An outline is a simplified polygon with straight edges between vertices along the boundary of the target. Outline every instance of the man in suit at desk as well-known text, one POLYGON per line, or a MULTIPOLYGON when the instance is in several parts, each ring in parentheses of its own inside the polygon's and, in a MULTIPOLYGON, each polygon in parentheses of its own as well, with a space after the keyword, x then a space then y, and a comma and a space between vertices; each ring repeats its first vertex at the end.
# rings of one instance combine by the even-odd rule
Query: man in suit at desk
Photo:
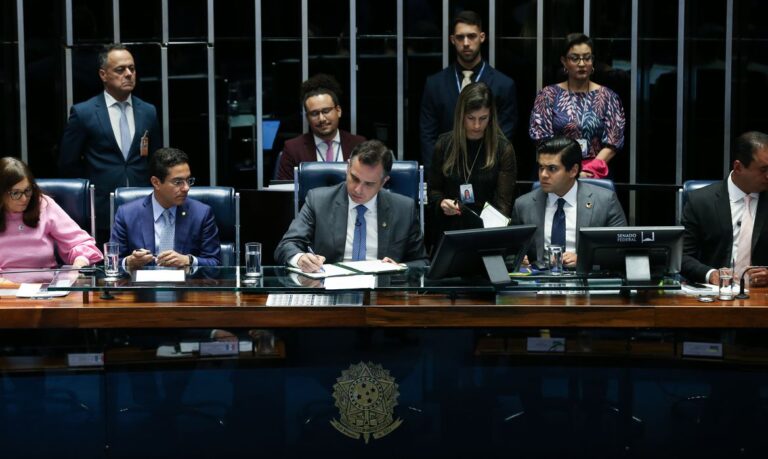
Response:
POLYGON ((107 47, 99 54, 99 75, 104 87, 104 92, 71 108, 69 120, 62 137, 59 154, 59 166, 62 176, 88 178, 95 185, 98 240, 106 240, 109 228, 109 194, 118 186, 149 186, 147 159, 149 154, 163 145, 155 107, 132 95, 136 82, 136 68, 131 54, 123 45, 115 44, 107 47))
POLYGON ((136 269, 153 262, 160 266, 174 267, 199 266, 214 266, 220 264, 220 243, 212 209, 208 205, 186 197, 195 180, 191 175, 188 157, 183 151, 173 148, 163 148, 156 151, 150 161, 151 183, 154 191, 145 198, 132 201, 120 206, 116 212, 111 241, 120 243, 120 259, 125 269, 136 269))
MULTIPOLYGON (((682 216, 682 223, 685 228, 681 274, 691 281, 719 284, 718 268, 731 266, 733 261, 736 276, 740 276, 746 266, 753 265, 768 265, 768 236, 765 231, 768 213, 768 135, 760 132, 746 132, 736 139, 732 155, 732 170, 725 180, 694 191, 690 192, 682 216)), ((763 268, 749 271, 751 286, 762 286, 767 284, 768 271, 763 268)))
POLYGON ((314 161, 347 161, 353 148, 366 139, 339 129, 339 120, 342 115, 340 100, 341 89, 337 81, 331 75, 319 74, 304 82, 301 89, 302 101, 311 132, 286 141, 284 146, 277 177, 280 180, 294 180, 294 167, 298 167, 301 162, 314 161))
POLYGON ((380 190, 389 178, 389 173, 392 167, 393 155, 381 141, 371 140, 362 143, 353 149, 347 168, 346 182, 333 186, 314 189, 309 191, 304 205, 275 250, 275 259, 280 264, 286 264, 300 268, 303 272, 315 272, 320 270, 324 262, 332 263, 349 260, 381 259, 386 262, 400 262, 415 266, 425 266, 427 261, 415 201, 399 194, 380 190))
POLYGON ((425 85, 420 112, 420 137, 422 162, 426 171, 430 170, 431 159, 438 136, 453 129, 453 115, 460 91, 470 83, 481 81, 488 85, 494 95, 501 129, 506 137, 511 141, 517 120, 517 108, 515 83, 512 79, 490 66, 481 56, 481 46, 486 37, 482 29, 482 18, 474 11, 463 11, 454 18, 452 32, 449 38, 456 51, 456 62, 428 78, 425 85))
POLYGON ((540 187, 520 197, 515 201, 511 219, 513 224, 532 224, 537 226, 534 238, 534 246, 529 250, 528 259, 531 261, 544 259, 544 245, 558 245, 563 247, 563 265, 575 266, 577 260, 576 251, 578 244, 578 229, 584 227, 627 226, 625 215, 616 195, 613 191, 578 180, 581 169, 581 148, 576 141, 563 137, 556 137, 543 142, 537 149, 537 158, 540 187))

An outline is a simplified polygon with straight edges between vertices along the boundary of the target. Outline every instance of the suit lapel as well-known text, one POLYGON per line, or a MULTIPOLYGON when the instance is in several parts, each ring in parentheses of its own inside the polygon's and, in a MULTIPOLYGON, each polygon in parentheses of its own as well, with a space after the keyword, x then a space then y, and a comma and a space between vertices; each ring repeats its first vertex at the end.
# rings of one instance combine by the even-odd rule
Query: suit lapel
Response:
POLYGON ((122 152, 114 133, 111 123, 107 106, 106 105, 106 101, 103 94, 96 100, 96 110, 99 126, 102 131, 103 138, 111 139, 111 143, 113 147, 120 155, 122 158, 122 152))
POLYGON ((144 111, 145 107, 142 101, 132 95, 133 113, 135 130, 131 142, 131 146, 129 152, 129 159, 135 155, 139 155, 139 142, 137 142, 137 138, 141 138, 144 132, 148 130, 148 126, 146 126, 144 122, 146 118, 144 111))
POLYGON ((304 137, 305 157, 304 155, 303 161, 314 161, 317 159, 315 142, 312 133, 306 133, 304 137))
POLYGON ((546 209, 547 195, 544 191, 539 188, 533 198, 534 204, 533 213, 531 216, 531 221, 536 225, 535 240, 537 255, 537 260, 542 260, 544 256, 543 251, 545 237, 544 236, 544 217, 546 209))
POLYGON ((141 219, 140 226, 142 230, 142 236, 143 242, 142 247, 148 249, 154 254, 156 254, 156 250, 154 232, 154 219, 151 195, 144 199, 144 210, 141 214, 140 219, 141 219))
MULTIPOLYGON (((722 183, 721 187, 715 194, 715 201, 714 201, 716 217, 720 226, 720 233, 727 236, 728 257, 732 258, 733 235, 732 218, 731 219, 730 203, 726 179, 722 183)), ((702 222, 705 224, 716 224, 713 222, 702 222)), ((729 265, 732 260, 728 260, 729 265)))
POLYGON ((755 215, 752 238, 751 245, 754 254, 754 249, 763 231, 768 212, 768 192, 761 192, 758 199, 758 204, 755 215))
MULTIPOLYGON (((344 257, 344 253, 346 241, 348 213, 348 199, 345 185, 342 183, 336 193, 334 198, 330 216, 334 227, 332 233, 333 240, 332 248, 335 256, 327 257, 333 260, 336 259, 342 261, 344 257)), ((317 216, 315 217, 323 218, 323 216, 317 216)))
POLYGON ((391 212, 391 206, 386 192, 379 192, 377 200, 377 221, 376 223, 378 236, 377 241, 378 246, 377 251, 377 258, 382 259, 388 253, 391 240, 390 222, 391 212))
POLYGON ((182 205, 177 206, 175 219, 174 242, 174 248, 183 253, 186 249, 190 240, 190 225, 189 206, 185 201, 182 205))
POLYGON ((591 224, 593 215, 594 203, 592 199, 593 192, 588 189, 582 183, 578 183, 577 194, 577 206, 576 210, 577 214, 575 233, 575 239, 576 247, 578 247, 579 235, 579 228, 584 228, 592 226, 591 224))

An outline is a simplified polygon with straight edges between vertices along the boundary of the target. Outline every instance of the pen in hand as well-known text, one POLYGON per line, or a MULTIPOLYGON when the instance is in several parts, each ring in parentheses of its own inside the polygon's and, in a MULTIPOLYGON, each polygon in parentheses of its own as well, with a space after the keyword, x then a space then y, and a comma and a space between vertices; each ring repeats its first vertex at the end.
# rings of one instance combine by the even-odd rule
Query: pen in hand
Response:
MULTIPOLYGON (((313 255, 313 256, 317 256, 315 252, 314 251, 311 246, 308 246, 308 249, 309 253, 313 255)), ((322 264, 318 272, 325 272, 324 267, 323 269, 322 264)))

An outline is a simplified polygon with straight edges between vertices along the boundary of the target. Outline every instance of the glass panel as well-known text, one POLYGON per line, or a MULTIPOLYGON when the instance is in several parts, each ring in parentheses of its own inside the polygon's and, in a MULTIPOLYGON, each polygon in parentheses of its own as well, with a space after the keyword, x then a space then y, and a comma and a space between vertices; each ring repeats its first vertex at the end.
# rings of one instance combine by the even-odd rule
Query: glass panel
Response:
POLYGON ((370 2, 358 1, 357 6, 358 20, 358 69, 357 80, 358 88, 357 133, 369 139, 374 138, 382 141, 397 154, 397 65, 396 4, 392 2, 370 2))
MULTIPOLYGON (((113 42, 113 36, 112 2, 100 0, 72 0, 73 30, 73 39, 75 43, 113 42)), ((61 3, 62 13, 61 17, 63 18, 63 2, 58 2, 61 3)), ((40 17, 49 16, 46 14, 34 15, 40 17)), ((47 7, 42 10, 47 11, 47 7)))
POLYGON ((0 100, 4 101, 0 106, 0 142, 6 146, 6 155, 20 156, 20 141, 19 130, 20 126, 19 113, 18 84, 18 49, 15 43, 17 34, 15 2, 5 1, 0 4, 0 100))
POLYGON ((168 85, 170 118, 169 135, 169 145, 183 150, 189 155, 192 172, 198 180, 198 185, 202 186, 210 183, 209 167, 208 88, 207 61, 207 46, 198 44, 173 44, 168 47, 168 57, 169 79, 168 85))
POLYGON ((442 32, 442 2, 438 0, 432 0, 423 2, 406 2, 404 18, 405 36, 405 105, 406 109, 404 159, 421 161, 419 130, 419 116, 425 81, 428 76, 439 71, 442 67, 442 41, 447 40, 448 32, 442 32))
POLYGON ((693 7, 686 8, 686 69, 685 128, 684 143, 686 154, 684 160, 683 179, 717 179, 723 177, 723 144, 724 68, 725 46, 724 37, 726 25, 726 0, 702 0, 693 7), (703 161, 702 152, 709 152, 703 161))
MULTIPOLYGON (((148 41, 160 41, 162 38, 162 0, 133 0, 129 2, 125 1, 120 2, 120 25, 121 41, 125 42, 148 41)), ((174 17, 172 22, 176 20, 174 17)))
POLYGON ((768 32, 760 20, 768 13, 768 4, 755 0, 736 2, 734 6, 734 31, 742 33, 734 36, 733 86, 732 129, 732 139, 742 133, 750 130, 767 131, 768 119, 765 109, 768 104, 768 94, 764 89, 768 83, 768 32))
POLYGON ((559 59, 562 54, 563 39, 567 34, 582 31, 583 23, 583 2, 567 0, 544 0, 544 25, 543 35, 544 39, 543 48, 544 86, 563 81, 562 66, 559 59))
POLYGON ((206 41, 208 36, 207 17, 207 0, 168 0, 169 20, 169 37, 171 41, 206 41))

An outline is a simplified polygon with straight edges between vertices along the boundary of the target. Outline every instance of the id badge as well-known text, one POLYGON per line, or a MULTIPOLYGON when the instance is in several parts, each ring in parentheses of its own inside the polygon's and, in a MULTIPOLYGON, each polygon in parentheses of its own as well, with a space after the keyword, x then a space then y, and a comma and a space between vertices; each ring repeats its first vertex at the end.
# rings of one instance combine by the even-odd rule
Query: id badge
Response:
POLYGON ((474 193, 472 184, 460 184, 460 192, 461 202, 465 204, 471 204, 475 203, 474 193))
POLYGON ((140 148, 140 153, 141 157, 148 157, 149 141, 148 131, 145 131, 144 135, 141 137, 140 148))
POLYGON ((587 157, 588 151, 588 142, 586 139, 580 138, 576 140, 581 147, 582 157, 587 157))

